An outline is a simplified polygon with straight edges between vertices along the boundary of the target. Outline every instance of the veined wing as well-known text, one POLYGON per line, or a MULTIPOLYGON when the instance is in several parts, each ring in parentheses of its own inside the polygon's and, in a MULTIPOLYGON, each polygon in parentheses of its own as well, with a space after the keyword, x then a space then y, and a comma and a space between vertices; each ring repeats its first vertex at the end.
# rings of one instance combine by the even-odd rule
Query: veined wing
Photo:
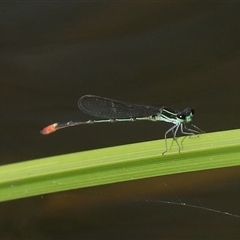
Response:
POLYGON ((158 114, 161 112, 160 108, 144 105, 131 104, 111 99, 92 95, 85 95, 80 98, 78 102, 78 105, 81 111, 88 114, 96 117, 113 119, 128 118, 145 117, 158 114))

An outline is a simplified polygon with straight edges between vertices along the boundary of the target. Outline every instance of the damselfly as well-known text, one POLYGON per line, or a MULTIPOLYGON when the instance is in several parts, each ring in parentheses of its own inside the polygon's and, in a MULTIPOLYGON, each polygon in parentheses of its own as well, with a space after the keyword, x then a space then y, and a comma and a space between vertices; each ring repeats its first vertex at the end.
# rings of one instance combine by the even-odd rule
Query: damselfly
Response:
POLYGON ((166 149, 162 154, 166 153, 169 149, 167 143, 167 133, 172 132, 173 136, 173 140, 177 143, 179 151, 181 150, 180 145, 177 140, 176 136, 179 129, 180 128, 182 134, 187 135, 192 135, 204 132, 194 125, 192 124, 190 125, 196 129, 191 129, 186 127, 187 123, 191 122, 194 114, 194 109, 190 108, 186 108, 181 111, 174 110, 165 106, 160 108, 146 105, 131 104, 119 101, 97 96, 91 95, 85 95, 80 98, 78 102, 78 106, 82 112, 97 117, 102 118, 106 118, 99 120, 90 120, 83 122, 75 122, 71 121, 64 123, 55 123, 48 126, 43 129, 41 133, 45 135, 53 132, 60 129, 74 126, 84 124, 111 122, 135 121, 142 120, 147 120, 157 122, 161 121, 168 122, 174 125, 165 132, 165 145, 166 149))

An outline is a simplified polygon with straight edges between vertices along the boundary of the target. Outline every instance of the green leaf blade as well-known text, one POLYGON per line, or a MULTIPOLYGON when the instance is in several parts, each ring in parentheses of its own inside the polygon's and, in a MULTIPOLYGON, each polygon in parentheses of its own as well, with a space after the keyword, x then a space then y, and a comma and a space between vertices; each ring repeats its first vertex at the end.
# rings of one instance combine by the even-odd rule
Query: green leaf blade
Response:
MULTIPOLYGON (((126 145, 82 152, 34 160, 2 166, 0 168, 0 201, 4 201, 55 192, 119 182, 159 176, 195 171, 234 166, 240 165, 240 130, 232 130, 199 135, 194 137, 180 138, 179 143, 183 138, 182 145, 185 147, 179 155, 177 146, 173 143, 171 151, 162 156, 165 145, 164 140, 160 140, 126 145)), ((172 139, 168 139, 169 144, 172 139)))

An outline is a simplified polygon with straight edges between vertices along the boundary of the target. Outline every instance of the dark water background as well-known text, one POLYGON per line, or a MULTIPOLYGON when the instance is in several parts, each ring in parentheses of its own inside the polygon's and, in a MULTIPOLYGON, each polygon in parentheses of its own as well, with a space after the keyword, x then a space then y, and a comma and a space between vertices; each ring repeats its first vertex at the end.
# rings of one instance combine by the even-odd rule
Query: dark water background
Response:
MULTIPOLYGON (((48 136, 40 135, 39 131, 47 125, 58 121, 85 120, 90 119, 77 109, 77 99, 84 94, 94 94, 129 102, 159 106, 167 105, 176 108, 195 107, 196 113, 193 123, 208 132, 239 128, 240 52, 239 2, 224 3, 220 2, 201 3, 185 2, 100 2, 42 2, 0 2, 0 77, 1 111, 0 164, 6 164, 44 157, 116 145, 162 138, 169 125, 162 123, 143 122, 111 124, 101 124, 65 129, 48 136)), ((239 194, 239 167, 170 176, 83 189, 7 202, 0 205, 0 238, 5 239, 184 239, 240 239, 240 219, 199 209, 161 203, 156 201, 174 201, 212 208, 240 215, 239 194)))

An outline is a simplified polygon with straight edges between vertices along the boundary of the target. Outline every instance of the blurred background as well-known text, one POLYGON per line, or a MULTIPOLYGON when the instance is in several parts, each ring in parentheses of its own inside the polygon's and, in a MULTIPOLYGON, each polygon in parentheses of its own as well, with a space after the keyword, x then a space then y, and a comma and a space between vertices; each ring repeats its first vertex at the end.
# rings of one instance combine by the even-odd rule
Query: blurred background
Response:
MULTIPOLYGON (((54 1, 42 2, 0 2, 0 56, 1 132, 0 143, 1 165, 74 152, 163 138, 165 132, 170 126, 166 123, 143 122, 87 125, 62 130, 46 136, 39 134, 42 128, 54 122, 77 121, 94 119, 78 110, 77 101, 82 95, 93 94, 132 103, 152 105, 160 107, 165 106, 181 109, 192 106, 195 110, 194 124, 207 132, 239 128, 239 97, 240 53, 239 2, 174 2, 124 1, 112 2, 92 1, 58 2, 54 1)), ((0 235, 2 239, 106 239, 239 239, 240 231, 240 222, 238 218, 199 209, 161 203, 156 201, 167 201, 184 202, 195 205, 212 208, 240 215, 239 198, 239 167, 229 168, 170 176, 83 189, 7 202, 0 205, 1 219, 0 235)), ((160 146, 159 152, 164 151, 164 146, 160 146)))

